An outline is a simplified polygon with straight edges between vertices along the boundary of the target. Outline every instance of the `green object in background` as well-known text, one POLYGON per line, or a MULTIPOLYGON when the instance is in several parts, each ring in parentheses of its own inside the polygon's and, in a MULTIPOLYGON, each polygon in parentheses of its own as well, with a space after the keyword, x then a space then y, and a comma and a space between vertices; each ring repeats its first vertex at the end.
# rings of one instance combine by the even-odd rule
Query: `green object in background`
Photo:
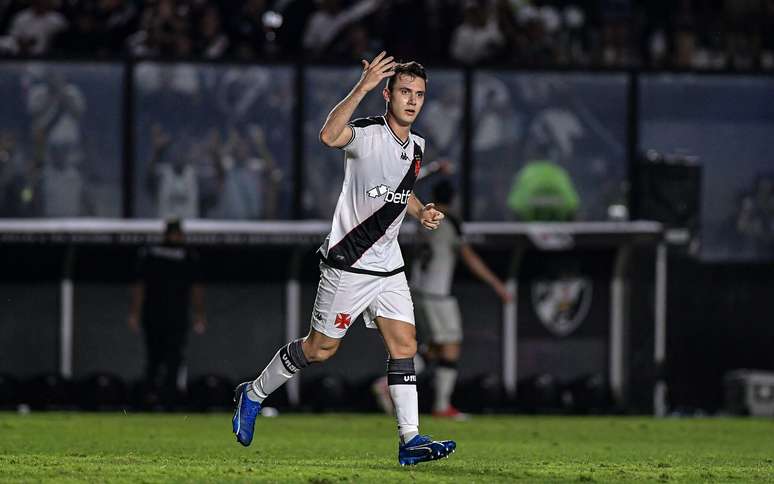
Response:
POLYGON ((544 160, 535 160, 527 163, 525 167, 516 174, 507 202, 508 206, 524 221, 566 221, 574 219, 577 213, 579 204, 579 197, 566 170, 554 163, 544 160))

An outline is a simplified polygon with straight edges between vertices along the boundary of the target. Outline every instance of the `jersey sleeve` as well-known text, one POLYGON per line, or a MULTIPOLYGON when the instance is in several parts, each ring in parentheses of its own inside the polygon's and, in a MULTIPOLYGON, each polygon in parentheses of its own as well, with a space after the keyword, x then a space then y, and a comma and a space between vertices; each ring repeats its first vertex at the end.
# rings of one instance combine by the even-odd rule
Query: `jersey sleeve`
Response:
POLYGON ((372 142, 375 127, 381 124, 378 117, 371 117, 367 118, 360 118, 350 121, 347 125, 352 131, 351 137, 348 143, 341 148, 348 154, 350 158, 360 158, 366 155, 372 142))
POLYGON ((340 148, 352 157, 357 158, 362 154, 364 141, 364 128, 356 126, 353 122, 347 124, 351 131, 351 137, 348 143, 340 148))

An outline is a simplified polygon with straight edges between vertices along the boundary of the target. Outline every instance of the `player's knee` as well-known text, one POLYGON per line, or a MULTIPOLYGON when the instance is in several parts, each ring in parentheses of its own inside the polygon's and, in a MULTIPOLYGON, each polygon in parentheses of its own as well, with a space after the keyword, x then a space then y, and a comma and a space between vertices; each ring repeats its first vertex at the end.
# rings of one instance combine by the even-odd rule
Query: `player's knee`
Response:
POLYGON ((391 356, 394 358, 412 358, 416 354, 417 348, 417 343, 415 338, 403 338, 393 343, 391 350, 391 356))
POLYGON ((305 348, 305 354, 310 363, 317 363, 324 362, 335 354, 339 346, 339 342, 321 342, 312 345, 308 348, 305 348))

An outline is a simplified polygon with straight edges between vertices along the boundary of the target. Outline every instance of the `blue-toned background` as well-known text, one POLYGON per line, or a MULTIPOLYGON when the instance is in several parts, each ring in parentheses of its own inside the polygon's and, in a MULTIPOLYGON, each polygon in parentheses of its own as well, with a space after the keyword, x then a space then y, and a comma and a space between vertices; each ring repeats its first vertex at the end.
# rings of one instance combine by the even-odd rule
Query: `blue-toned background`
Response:
POLYGON ((118 217, 122 215, 122 122, 123 64, 37 62, 0 63, 0 210, 0 217, 62 217, 85 216, 118 217))
POLYGON ((774 159, 772 153, 772 136, 774 132, 774 79, 728 76, 711 77, 690 75, 654 75, 644 77, 641 82, 640 109, 640 146, 642 150, 653 149, 662 152, 697 156, 703 168, 703 186, 701 210, 702 257, 711 260, 746 260, 771 257, 774 253, 774 159))
POLYGON ((293 146, 294 72, 291 68, 279 66, 264 67, 239 65, 164 64, 144 62, 137 65, 134 75, 135 90, 135 216, 232 219, 276 219, 292 217, 293 166, 292 160, 293 146))

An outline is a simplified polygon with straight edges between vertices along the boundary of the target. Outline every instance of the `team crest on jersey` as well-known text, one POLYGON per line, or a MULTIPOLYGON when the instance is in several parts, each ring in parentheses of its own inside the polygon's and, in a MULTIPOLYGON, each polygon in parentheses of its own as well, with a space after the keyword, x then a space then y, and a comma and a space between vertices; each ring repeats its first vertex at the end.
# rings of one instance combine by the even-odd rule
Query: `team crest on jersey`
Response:
POLYGON ((414 166, 415 176, 418 178, 421 167, 421 157, 417 156, 415 156, 414 161, 414 166))
POLYGON ((366 191, 367 195, 372 198, 378 198, 385 197, 385 202, 406 205, 412 192, 411 190, 404 190, 400 192, 396 192, 391 188, 382 184, 371 188, 366 191))
POLYGON ((550 332, 557 336, 562 337, 569 335, 581 325, 587 316, 591 304, 593 284, 589 278, 577 276, 565 276, 553 279, 548 278, 538 279, 532 283, 531 292, 533 307, 541 322, 550 332))
POLYGON ((338 313, 335 320, 334 324, 336 328, 341 329, 347 329, 351 324, 351 318, 350 314, 346 313, 338 313))

